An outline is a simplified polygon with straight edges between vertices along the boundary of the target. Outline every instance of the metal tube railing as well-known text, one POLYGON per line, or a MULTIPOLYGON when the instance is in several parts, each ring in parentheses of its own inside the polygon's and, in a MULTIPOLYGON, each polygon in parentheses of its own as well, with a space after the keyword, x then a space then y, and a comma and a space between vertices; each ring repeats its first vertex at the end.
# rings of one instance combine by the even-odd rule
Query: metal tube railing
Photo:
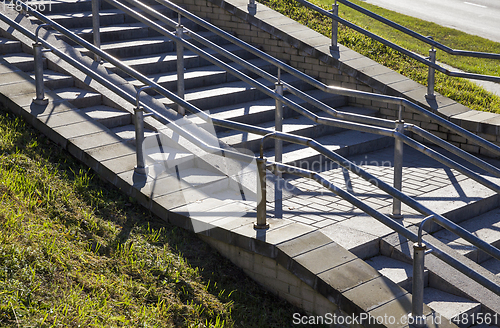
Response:
MULTIPOLYGON (((474 134, 411 102, 404 98, 376 94, 360 91, 347 89, 338 87, 328 86, 317 80, 312 78, 292 67, 284 63, 248 44, 238 39, 226 32, 214 26, 203 20, 186 10, 166 0, 155 0, 159 3, 193 21, 199 25, 209 30, 252 53, 311 85, 318 89, 329 93, 383 102, 390 104, 402 105, 407 109, 420 114, 465 138, 469 139, 473 143, 486 149, 495 154, 500 155, 500 147, 488 141, 481 138, 474 134)), ((338 112, 337 118, 348 119, 356 122, 356 115, 338 112)), ((311 7, 328 16, 332 15, 319 7, 308 3, 311 7)), ((339 22, 353 28, 360 28, 340 18, 339 22)), ((384 126, 389 127, 393 127, 393 122, 387 119, 384 126)), ((428 61, 429 65, 439 70, 441 67, 428 61)), ((132 0, 126 0, 135 4, 139 6, 139 2, 132 0)), ((408 53, 409 56, 416 56, 412 53, 408 53)), ((296 0, 302 3, 302 0, 296 0)), ((369 31, 364 30, 365 32, 370 33, 369 31)), ((372 35, 377 38, 378 36, 372 35)))

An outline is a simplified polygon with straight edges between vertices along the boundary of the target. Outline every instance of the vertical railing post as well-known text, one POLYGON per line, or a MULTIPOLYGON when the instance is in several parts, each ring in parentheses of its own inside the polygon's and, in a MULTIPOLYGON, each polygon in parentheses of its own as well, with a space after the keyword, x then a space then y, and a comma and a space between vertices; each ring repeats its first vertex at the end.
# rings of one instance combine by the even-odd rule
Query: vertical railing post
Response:
POLYGON ((257 221, 254 225, 254 229, 265 229, 269 228, 266 218, 267 215, 266 210, 266 159, 261 157, 256 159, 257 167, 257 202, 258 200, 257 209, 257 221))
POLYGON ((36 96, 33 100, 34 103, 40 105, 47 105, 49 100, 45 97, 44 88, 43 63, 43 53, 42 44, 39 40, 39 32, 42 27, 50 26, 48 24, 41 24, 36 28, 35 35, 35 43, 33 43, 34 59, 35 82, 36 92, 36 96))
MULTIPOLYGON (((427 93, 426 98, 431 99, 435 99, 434 89, 435 87, 435 69, 429 66, 428 73, 428 80, 427 93)), ((436 49, 433 48, 429 50, 429 57, 428 57, 431 62, 434 63, 436 62, 436 49)))
POLYGON ((143 148, 144 138, 144 112, 142 106, 137 106, 139 107, 134 108, 134 121, 135 127, 136 149, 136 154, 137 164, 134 169, 134 172, 141 175, 147 175, 147 169, 145 161, 143 148))
MULTIPOLYGON (((402 190, 402 178, 403 156, 403 141, 398 138, 395 138, 394 151, 394 188, 400 191, 402 190)), ((401 201, 395 197, 393 197, 393 203, 392 218, 399 219, 403 218, 401 211, 401 201)), ((400 133, 404 133, 404 121, 402 118, 402 104, 399 107, 399 119, 395 123, 395 130, 400 133)))
POLYGON ((413 245, 414 254, 413 263, 412 293, 412 310, 413 326, 420 328, 425 327, 426 319, 423 314, 423 310, 424 284, 424 261, 426 250, 426 245, 420 242, 413 245))
MULTIPOLYGON (((282 218, 282 174, 279 170, 276 172, 275 197, 275 218, 282 218)), ((275 119, 275 131, 282 132, 283 120, 283 104, 281 100, 276 100, 275 119)), ((275 141, 275 162, 282 163, 282 153, 283 141, 276 138, 275 141)), ((279 95, 283 96, 284 88, 280 78, 280 74, 281 70, 278 68, 278 81, 275 85, 275 93, 279 95)))
POLYGON ((43 64, 43 60, 42 45, 37 38, 37 42, 33 43, 34 56, 35 76, 36 96, 33 100, 34 103, 40 105, 48 105, 48 100, 45 96, 44 91, 44 87, 43 64))
POLYGON ((247 7, 249 14, 254 15, 256 14, 256 10, 257 6, 255 2, 255 0, 249 0, 248 7, 247 7))
MULTIPOLYGON (((177 93, 180 98, 184 99, 185 93, 184 69, 184 48, 181 42, 177 42, 176 48, 177 58, 177 93)), ((183 31, 184 27, 181 24, 181 17, 179 14, 179 22, 176 29, 176 34, 179 38, 183 39, 183 31)), ((181 115, 185 115, 185 110, 183 106, 178 105, 178 113, 181 115)))
MULTIPOLYGON (((92 14, 93 34, 93 38, 94 44, 97 48, 101 48, 100 29, 100 0, 92 0, 92 14)), ((95 61, 100 62, 101 58, 96 54, 94 55, 95 61)))
POLYGON ((148 169, 145 160, 144 151, 143 146, 145 137, 144 136, 144 111, 142 106, 140 106, 140 96, 141 92, 152 87, 148 86, 143 86, 137 91, 136 98, 136 106, 134 109, 135 141, 136 139, 136 158, 137 164, 134 169, 134 173, 142 175, 148 175, 148 169))
MULTIPOLYGON (((330 51, 332 55, 338 55, 339 51, 338 40, 338 22, 334 19, 332 19, 332 38, 331 42, 330 51)), ((338 13, 339 7, 338 3, 335 0, 335 2, 332 6, 332 13, 333 15, 338 17, 338 13)))

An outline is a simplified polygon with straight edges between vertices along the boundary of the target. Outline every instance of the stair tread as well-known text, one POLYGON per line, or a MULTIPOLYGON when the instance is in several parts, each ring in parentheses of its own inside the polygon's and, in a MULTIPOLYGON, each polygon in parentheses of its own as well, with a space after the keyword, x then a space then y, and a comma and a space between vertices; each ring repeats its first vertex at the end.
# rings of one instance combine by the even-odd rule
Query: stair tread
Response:
MULTIPOLYGON (((45 82, 51 81, 66 80, 72 80, 73 78, 72 76, 62 73, 46 69, 44 69, 43 73, 45 82)), ((35 79, 35 75, 34 73, 30 73, 30 76, 34 79, 35 79)))
POLYGON ((29 62, 33 62, 34 60, 33 55, 32 55, 25 53, 13 53, 9 54, 6 54, 2 56, 8 63, 14 65, 20 63, 29 62))
POLYGON ((86 90, 75 87, 67 87, 69 88, 65 88, 57 90, 59 96, 64 99, 69 99, 84 98, 88 97, 101 96, 101 94, 96 92, 86 90))
POLYGON ((477 302, 471 301, 462 297, 451 294, 431 287, 424 288, 424 302, 431 308, 446 318, 451 319, 460 314, 464 313, 468 313, 470 314, 480 310, 481 304, 477 302))
POLYGON ((104 119, 112 117, 127 116, 131 116, 131 113, 104 105, 97 105, 99 106, 94 106, 85 108, 81 110, 91 117, 97 120, 104 119))
POLYGON ((364 261, 369 264, 383 275, 398 284, 407 280, 413 276, 413 268, 412 264, 400 261, 389 257, 383 256, 377 256, 364 261))

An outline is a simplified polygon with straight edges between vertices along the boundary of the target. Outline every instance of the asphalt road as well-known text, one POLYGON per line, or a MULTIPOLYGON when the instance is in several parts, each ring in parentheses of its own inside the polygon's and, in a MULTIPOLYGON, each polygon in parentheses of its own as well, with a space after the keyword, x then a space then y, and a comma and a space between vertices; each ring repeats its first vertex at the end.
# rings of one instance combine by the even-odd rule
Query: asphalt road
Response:
POLYGON ((457 29, 470 34, 477 35, 500 43, 500 0, 417 0, 365 0, 365 2, 372 4, 404 14, 422 19, 428 21, 434 22, 440 25, 457 29))

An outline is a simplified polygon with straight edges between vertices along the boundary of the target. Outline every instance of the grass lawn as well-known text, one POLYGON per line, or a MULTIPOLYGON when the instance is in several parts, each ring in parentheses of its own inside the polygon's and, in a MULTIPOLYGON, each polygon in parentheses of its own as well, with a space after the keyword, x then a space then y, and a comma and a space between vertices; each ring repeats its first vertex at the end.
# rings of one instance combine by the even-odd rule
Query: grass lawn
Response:
POLYGON ((239 269, 191 233, 164 223, 107 183, 103 182, 64 151, 22 121, 0 109, 0 327, 290 327, 297 308, 267 292, 249 278, 239 269))
MULTIPOLYGON (((428 67, 385 46, 359 33, 340 25, 338 39, 340 43, 422 84, 427 86, 428 67)), ((358 0, 351 1, 426 36, 433 36, 435 40, 455 49, 470 50, 500 53, 500 44, 432 23, 396 13, 358 0)), ((435 90, 445 96, 476 110, 500 113, 500 98, 469 81, 463 79, 450 77, 438 72, 436 76, 435 90)), ((339 15, 355 24, 371 31, 412 51, 428 56, 429 45, 409 37, 355 11, 344 5, 339 6, 339 15)), ((259 0, 264 4, 305 25, 331 38, 331 20, 298 4, 293 0, 259 0)), ((448 55, 438 49, 437 60, 466 71, 483 74, 500 76, 500 61, 453 56, 448 55)), ((310 1, 327 9, 331 9, 331 1, 319 0, 310 1)))

